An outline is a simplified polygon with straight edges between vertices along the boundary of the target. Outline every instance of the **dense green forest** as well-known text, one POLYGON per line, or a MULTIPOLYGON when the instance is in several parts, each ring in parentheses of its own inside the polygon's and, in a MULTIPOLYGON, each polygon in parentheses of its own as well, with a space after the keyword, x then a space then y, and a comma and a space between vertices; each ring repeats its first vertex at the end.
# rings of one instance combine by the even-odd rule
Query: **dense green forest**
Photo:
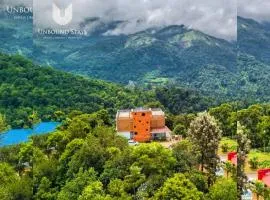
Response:
POLYGON ((221 106, 209 109, 209 113, 171 115, 167 121, 167 125, 174 129, 175 134, 182 134, 185 139, 168 149, 157 143, 141 144, 137 146, 129 146, 126 140, 116 134, 107 112, 101 111, 90 114, 72 113, 64 121, 62 126, 56 131, 50 134, 39 136, 34 136, 29 142, 18 145, 0 148, 0 180, 0 193, 3 199, 63 199, 76 200, 115 199, 187 199, 236 200, 236 178, 232 171, 231 178, 217 177, 215 171, 220 164, 217 157, 214 166, 212 158, 215 158, 221 135, 233 138, 237 136, 236 122, 240 120, 245 132, 251 140, 251 145, 259 149, 265 149, 269 151, 270 131, 270 105, 253 105, 238 112, 234 104, 222 104, 221 106), (198 165, 203 166, 206 170, 202 172, 198 165), (213 138, 214 143, 208 142, 209 138, 213 138), (176 131, 180 125, 184 130, 176 131), (24 185, 24 190, 19 186, 24 185))
POLYGON ((210 105, 214 103, 213 99, 202 96, 198 92, 170 86, 163 87, 150 90, 144 90, 136 87, 126 88, 122 86, 107 82, 74 75, 56 70, 50 67, 41 67, 26 59, 19 55, 11 56, 4 54, 0 54, 0 113, 6 116, 7 123, 13 127, 31 126, 35 120, 61 120, 67 114, 74 110, 80 111, 86 113, 91 113, 103 109, 107 109, 113 119, 117 109, 124 109, 143 106, 158 107, 164 106, 169 111, 174 113, 179 112, 193 112, 205 110, 210 105))
MULTIPOLYGON (((143 144, 133 147, 128 145, 127 140, 117 135, 111 127, 113 125, 107 122, 108 116, 97 113, 77 115, 69 118, 56 132, 41 136, 35 136, 27 143, 15 146, 0 148, 0 156, 0 180, 0 193, 3 199, 52 199, 86 200, 105 199, 183 199, 214 199, 219 200, 224 195, 230 199, 236 199, 236 189, 234 179, 217 178, 213 169, 206 160, 204 166, 209 172, 201 172, 198 167, 202 153, 198 143, 193 143, 185 139, 170 150, 157 143, 143 144), (20 190, 23 183, 24 189, 20 190)), ((195 119, 191 127, 195 127, 195 131, 190 131, 190 135, 197 137, 196 127, 205 116, 206 118, 205 127, 214 127, 214 136, 220 137, 221 132, 213 118, 208 115, 204 115, 195 119)), ((215 149, 208 151, 213 153, 215 149)))
POLYGON ((28 142, 16 145, 0 147, 0 199, 7 200, 167 200, 175 199, 192 200, 237 200, 245 189, 250 189, 257 195, 269 200, 270 192, 260 181, 249 185, 245 172, 247 163, 255 170, 270 167, 270 160, 260 160, 256 157, 249 157, 251 150, 258 155, 270 156, 270 93, 269 87, 270 55, 269 24, 259 23, 253 20, 238 17, 238 44, 215 38, 196 30, 190 29, 184 26, 171 26, 146 30, 131 35, 105 36, 104 33, 122 21, 109 24, 100 23, 99 18, 89 19, 80 25, 85 26, 97 24, 95 32, 79 41, 44 40, 37 37, 33 40, 31 19, 22 24, 0 14, 0 43, 0 64, 0 134, 11 128, 31 127, 41 121, 58 121, 62 124, 52 133, 31 137, 28 142), (135 146, 129 145, 128 140, 116 134, 114 118, 118 109, 126 109, 136 107, 161 107, 166 113, 166 124, 176 135, 180 135, 183 139, 167 147, 160 142, 141 143, 135 146), (238 151, 237 167, 228 162, 220 162, 220 151, 225 154, 230 151, 238 151), (220 168, 226 169, 223 177, 218 174, 220 168), (234 146, 222 141, 234 141, 234 146), (19 53, 12 56, 6 53, 19 53), (59 71, 53 67, 66 71, 59 71))

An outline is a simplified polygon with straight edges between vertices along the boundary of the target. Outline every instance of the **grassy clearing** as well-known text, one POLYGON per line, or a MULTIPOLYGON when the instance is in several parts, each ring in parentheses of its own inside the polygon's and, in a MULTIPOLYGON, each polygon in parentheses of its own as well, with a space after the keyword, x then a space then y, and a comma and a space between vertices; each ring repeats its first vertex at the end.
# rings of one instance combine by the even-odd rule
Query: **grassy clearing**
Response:
POLYGON ((232 151, 236 151, 237 147, 237 143, 236 140, 231 139, 226 137, 223 137, 220 142, 219 149, 219 154, 227 154, 227 153, 232 151), (225 144, 228 148, 228 151, 227 152, 223 152, 222 149, 222 148, 225 144))
POLYGON ((258 160, 259 162, 268 161, 270 162, 270 153, 268 152, 263 152, 256 150, 251 150, 248 156, 249 159, 256 157, 258 157, 258 160))

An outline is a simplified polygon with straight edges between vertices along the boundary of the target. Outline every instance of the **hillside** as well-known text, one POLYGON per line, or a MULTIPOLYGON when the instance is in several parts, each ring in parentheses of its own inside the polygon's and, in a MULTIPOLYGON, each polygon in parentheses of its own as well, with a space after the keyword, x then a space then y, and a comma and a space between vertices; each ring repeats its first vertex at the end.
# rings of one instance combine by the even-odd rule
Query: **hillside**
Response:
POLYGON ((27 122, 34 114, 43 120, 54 120, 59 117, 59 111, 64 115, 74 110, 80 111, 84 113, 92 113, 104 109, 108 110, 111 118, 114 118, 117 109, 124 109, 148 105, 154 107, 164 106, 169 112, 176 113, 195 112, 204 110, 210 105, 214 103, 212 99, 202 96, 199 92, 173 87, 162 87, 151 90, 145 91, 139 88, 134 87, 126 88, 116 84, 94 79, 87 78, 69 73, 59 71, 51 67, 42 67, 18 55, 12 56, 0 53, 0 113, 5 114, 8 122, 13 127, 18 127, 27 126, 27 122))
POLYGON ((147 30, 129 35, 109 36, 104 34, 114 26, 114 23, 110 24, 103 24, 97 19, 88 19, 80 27, 85 28, 90 27, 93 22, 99 24, 95 29, 89 32, 89 36, 78 40, 76 39, 72 40, 42 39, 34 35, 34 43, 33 50, 29 45, 25 45, 22 41, 28 42, 32 33, 31 21, 25 21, 21 23, 5 18, 0 22, 2 28, 1 35, 5 40, 0 47, 4 51, 10 53, 21 53, 42 64, 47 64, 66 71, 81 74, 100 79, 126 84, 131 80, 135 82, 139 85, 163 85, 167 83, 175 83, 179 86, 199 89, 202 91, 210 91, 218 94, 229 95, 229 87, 222 82, 231 83, 231 77, 234 73, 236 52, 235 44, 216 38, 210 36, 196 30, 190 29, 184 26, 170 26, 147 30), (222 72, 226 81, 222 81, 221 77, 215 78, 216 74, 222 72), (205 77, 205 72, 210 73, 210 77, 205 77), (16 40, 16 36, 20 36, 20 40, 16 40), (20 35, 22 29, 24 36, 20 35), (12 44, 9 48, 8 44, 12 44))
POLYGON ((259 23, 253 20, 238 17, 238 46, 240 50, 237 63, 237 56, 236 43, 215 38, 196 30, 190 29, 184 26, 170 26, 151 29, 129 35, 108 36, 104 34, 118 23, 106 24, 100 22, 98 18, 90 19, 81 24, 81 28, 88 28, 93 23, 97 24, 88 37, 72 40, 42 39, 34 35, 34 45, 30 42, 32 35, 32 21, 21 23, 5 18, 0 22, 1 31, 0 35, 3 41, 0 46, 3 52, 12 53, 20 53, 39 63, 52 66, 65 71, 90 77, 115 82, 125 85, 131 81, 140 86, 146 87, 150 85, 155 86, 173 85, 180 87, 199 91, 207 95, 214 97, 219 101, 245 100, 251 103, 269 101, 269 96, 267 92, 269 70, 269 43, 270 39, 269 24, 259 23), (256 73, 256 80, 252 79, 256 73))
POLYGON ((0 54, 0 113, 4 113, 7 117, 8 122, 12 122, 12 126, 23 126, 29 115, 36 111, 42 120, 50 120, 52 117, 55 111, 61 111, 65 113, 75 110, 90 113, 103 109, 110 109, 111 113, 114 114, 117 108, 128 108, 136 106, 141 106, 152 98, 145 93, 144 98, 140 95, 140 91, 134 92, 123 88, 115 84, 103 82, 99 80, 89 79, 58 71, 52 68, 46 67, 42 67, 35 65, 30 61, 20 56, 9 56, 4 54, 0 54))
POLYGON ((238 87, 238 92, 244 96, 242 96, 245 100, 249 100, 259 102, 269 102, 270 98, 269 88, 268 88, 270 77, 270 54, 269 56, 270 48, 270 29, 269 24, 265 23, 261 23, 257 22, 252 19, 247 19, 242 17, 238 17, 238 45, 239 49, 238 58, 238 63, 237 68, 240 78, 237 83, 238 87))
POLYGON ((96 35, 92 35, 80 41, 71 41, 36 39, 34 43, 34 57, 37 57, 39 62, 45 62, 64 70, 86 75, 97 78, 125 84, 132 80, 140 85, 163 85, 169 82, 174 82, 183 87, 198 88, 202 91, 210 91, 216 93, 228 94, 222 90, 223 86, 221 80, 215 81, 210 78, 205 78, 205 74, 201 74, 202 71, 217 72, 224 71, 224 79, 229 80, 235 69, 236 52, 233 44, 226 41, 211 37, 195 30, 189 29, 183 26, 171 26, 163 28, 147 30, 130 35, 110 36, 96 35))
POLYGON ((270 27, 269 23, 260 23, 252 19, 247 19, 242 17, 238 17, 238 43, 239 49, 241 52, 245 52, 247 54, 252 55, 259 61, 269 65, 270 63, 270 27))

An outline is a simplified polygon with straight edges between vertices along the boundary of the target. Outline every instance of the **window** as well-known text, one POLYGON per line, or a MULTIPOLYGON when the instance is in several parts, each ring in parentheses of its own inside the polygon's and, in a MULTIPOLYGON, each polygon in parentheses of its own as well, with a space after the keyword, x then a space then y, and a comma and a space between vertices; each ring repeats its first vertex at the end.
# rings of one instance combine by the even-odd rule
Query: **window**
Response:
POLYGON ((145 116, 145 113, 140 114, 143 116, 145 116))

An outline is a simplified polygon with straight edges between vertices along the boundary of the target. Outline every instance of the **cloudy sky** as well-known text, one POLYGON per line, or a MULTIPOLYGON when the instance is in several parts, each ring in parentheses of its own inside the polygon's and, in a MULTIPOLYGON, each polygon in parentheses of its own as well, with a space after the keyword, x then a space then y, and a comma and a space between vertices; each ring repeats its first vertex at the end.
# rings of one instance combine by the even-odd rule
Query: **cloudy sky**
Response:
POLYGON ((238 0, 238 15, 244 17, 248 18, 252 18, 258 21, 270 21, 270 0, 238 0))
MULTIPOLYGON (((110 31, 106 34, 128 34, 143 30, 147 28, 158 26, 179 25, 183 24, 188 27, 200 30, 213 36, 230 40, 234 40, 236 37, 236 17, 237 5, 236 0, 164 0, 68 0, 73 3, 73 24, 77 24, 88 17, 99 17, 104 21, 122 20, 127 22, 110 31)), ((34 17, 36 25, 41 26, 48 26, 53 24, 50 22, 51 14, 52 1, 54 1, 60 6, 67 2, 66 0, 48 0, 44 1, 38 0, 34 0, 34 17)))

